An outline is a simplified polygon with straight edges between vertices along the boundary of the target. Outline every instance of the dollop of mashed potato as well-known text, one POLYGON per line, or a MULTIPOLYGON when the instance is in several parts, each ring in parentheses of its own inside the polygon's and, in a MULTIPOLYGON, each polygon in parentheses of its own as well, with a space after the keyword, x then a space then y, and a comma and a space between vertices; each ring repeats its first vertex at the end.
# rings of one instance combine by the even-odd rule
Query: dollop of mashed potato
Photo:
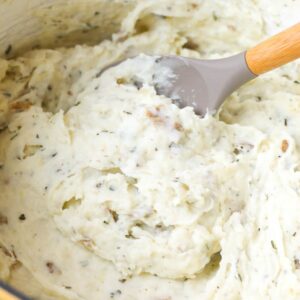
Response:
POLYGON ((294 10, 299 4, 280 0, 272 13, 263 12, 269 1, 177 1, 138 1, 123 21, 120 32, 96 46, 78 46, 66 49, 32 51, 12 60, 0 60, 0 192, 0 278, 41 299, 243 299, 300 299, 300 174, 299 170, 300 122, 300 69, 298 61, 252 81, 233 94, 216 115, 196 116, 191 107, 180 109, 168 98, 156 93, 156 84, 162 71, 157 67, 155 55, 174 54, 200 58, 216 58, 230 55, 253 45, 274 31, 284 28, 285 24, 278 21, 277 14, 294 10), (107 65, 136 55, 107 70, 102 72, 107 65))

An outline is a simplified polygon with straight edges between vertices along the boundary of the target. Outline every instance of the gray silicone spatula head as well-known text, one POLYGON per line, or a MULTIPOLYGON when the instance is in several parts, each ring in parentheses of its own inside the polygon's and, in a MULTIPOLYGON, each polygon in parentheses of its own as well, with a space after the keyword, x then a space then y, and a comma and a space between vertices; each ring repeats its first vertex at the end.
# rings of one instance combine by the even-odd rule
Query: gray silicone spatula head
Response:
MULTIPOLYGON (((159 77, 160 73, 164 74, 166 72, 169 76, 164 80, 160 80, 155 83, 156 92, 160 95, 166 96, 170 98, 181 108, 188 106, 193 107, 196 114, 203 115, 208 111, 212 112, 216 111, 228 96, 239 87, 246 82, 258 76, 251 72, 247 65, 244 52, 240 54, 226 58, 213 60, 203 60, 188 58, 180 56, 167 56, 155 57, 155 63, 157 66, 155 75, 159 77)), ((101 74, 110 68, 120 64, 123 61, 119 61, 104 68, 100 73, 101 74)))
POLYGON ((176 101, 177 99, 179 107, 192 106, 197 114, 204 114, 208 111, 215 111, 230 94, 244 83, 256 77, 248 68, 245 58, 245 52, 231 57, 215 60, 201 60, 175 56, 164 56, 156 62, 165 67, 170 68, 173 75, 171 80, 165 85, 159 86, 158 93, 167 96, 176 101))

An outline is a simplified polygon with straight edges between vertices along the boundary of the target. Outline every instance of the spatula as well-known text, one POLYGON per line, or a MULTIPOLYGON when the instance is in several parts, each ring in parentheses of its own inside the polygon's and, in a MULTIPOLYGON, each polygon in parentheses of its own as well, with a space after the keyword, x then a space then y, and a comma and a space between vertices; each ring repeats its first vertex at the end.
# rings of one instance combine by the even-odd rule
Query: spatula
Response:
POLYGON ((181 107, 192 106, 197 114, 204 114, 208 111, 214 111, 219 108, 227 96, 228 96, 239 87, 248 81, 264 73, 281 66, 300 57, 300 23, 299 23, 264 41, 253 48, 241 53, 227 58, 214 60, 201 60, 188 58, 177 56, 165 56, 160 58, 159 63, 169 67, 175 75, 171 83, 160 88, 160 93, 172 98, 179 98, 179 103, 181 107))
MULTIPOLYGON (((248 81, 266 72, 281 66, 300 57, 300 23, 297 24, 274 36, 264 41, 253 48, 233 56, 227 58, 214 60, 202 60, 189 58, 178 56, 163 56, 155 61, 162 66, 170 68, 171 73, 174 75, 168 84, 159 86, 157 92, 178 101, 175 102, 181 107, 192 106, 197 114, 203 115, 208 111, 212 112, 219 108, 227 96, 228 96, 239 87, 248 81)), ((117 64, 106 67, 102 72, 108 68, 117 64)))

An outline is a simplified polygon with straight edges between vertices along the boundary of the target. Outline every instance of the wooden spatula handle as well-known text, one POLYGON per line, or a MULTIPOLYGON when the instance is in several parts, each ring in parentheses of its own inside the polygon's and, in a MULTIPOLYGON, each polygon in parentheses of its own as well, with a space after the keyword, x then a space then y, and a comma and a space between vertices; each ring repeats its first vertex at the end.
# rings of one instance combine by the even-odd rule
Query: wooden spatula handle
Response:
POLYGON ((300 23, 297 24, 274 36, 259 44, 246 52, 246 60, 249 68, 254 74, 258 75, 266 72, 276 68, 300 57, 300 23))
POLYGON ((20 300, 22 299, 12 294, 6 290, 4 289, 0 286, 0 299, 3 300, 20 300))

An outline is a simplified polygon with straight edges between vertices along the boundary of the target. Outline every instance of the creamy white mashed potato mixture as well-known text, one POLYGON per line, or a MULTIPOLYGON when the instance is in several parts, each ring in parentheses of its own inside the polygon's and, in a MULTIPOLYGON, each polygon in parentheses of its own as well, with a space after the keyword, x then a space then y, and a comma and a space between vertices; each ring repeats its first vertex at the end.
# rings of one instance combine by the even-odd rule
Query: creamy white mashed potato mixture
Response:
POLYGON ((50 50, 33 50, 16 59, 0 61, 0 278, 37 299, 140 299, 147 300, 220 299, 300 299, 300 64, 295 62, 252 81, 233 94, 216 115, 196 116, 190 106, 180 110, 169 98, 157 95, 155 88, 161 72, 150 55, 174 54, 200 58, 224 57, 246 49, 271 34, 287 26, 284 20, 296 22, 300 8, 299 1, 226 1, 129 1, 133 5, 122 22, 120 31, 96 46, 80 46, 50 50), (129 59, 101 74, 101 70, 109 64, 136 55, 135 59, 129 59))

